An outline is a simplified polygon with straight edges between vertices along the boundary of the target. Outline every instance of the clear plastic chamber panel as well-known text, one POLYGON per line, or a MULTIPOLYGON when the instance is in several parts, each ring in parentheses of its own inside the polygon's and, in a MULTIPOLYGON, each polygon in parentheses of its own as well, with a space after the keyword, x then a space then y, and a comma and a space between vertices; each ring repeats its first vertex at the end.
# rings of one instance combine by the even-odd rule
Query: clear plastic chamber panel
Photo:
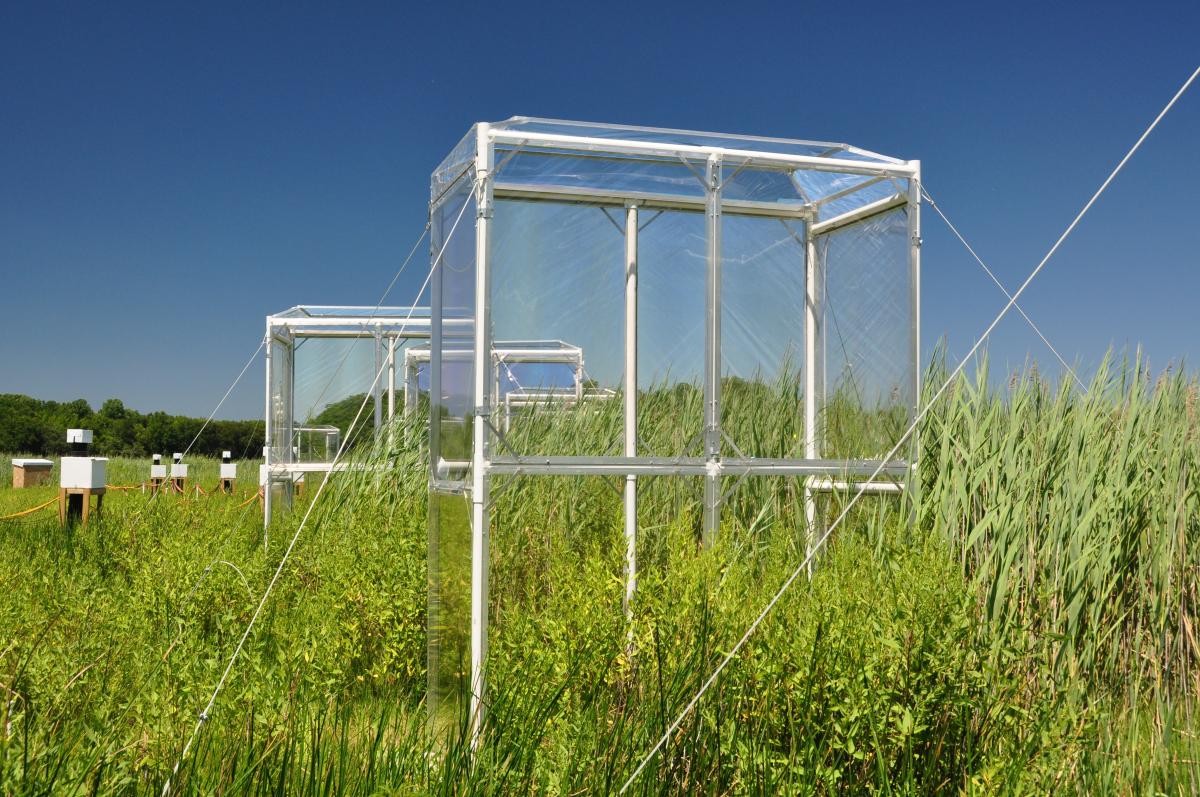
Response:
POLYGON ((356 443, 375 438, 375 432, 404 406, 404 369, 406 349, 414 345, 429 346, 430 322, 427 308, 298 306, 269 318, 271 333, 270 385, 268 409, 269 435, 272 462, 276 465, 307 465, 332 463, 340 450, 347 451, 356 443))
POLYGON ((332 444, 333 454, 357 416, 356 439, 374 427, 376 400, 383 401, 382 389, 377 390, 375 377, 383 344, 372 337, 299 337, 294 348, 294 410, 295 426, 293 440, 298 462, 323 462, 331 459, 329 450, 332 444))
POLYGON ((267 419, 267 454, 272 463, 292 462, 293 410, 294 399, 293 382, 293 337, 287 329, 271 330, 269 342, 269 377, 267 419))
MULTIPOLYGON (((703 443, 704 405, 706 290, 706 221, 703 211, 651 210, 643 208, 639 209, 637 325, 638 453, 652 457, 700 456, 703 443)), ((697 177, 688 175, 698 187, 697 177)))
MULTIPOLYGON (((568 514, 574 530, 623 548, 623 477, 635 474, 643 498, 628 516, 659 528, 683 516, 704 527, 704 539, 721 530, 721 504, 727 504, 726 528, 759 534, 762 506, 772 505, 800 546, 805 538, 807 477, 864 477, 898 440, 911 419, 917 391, 914 221, 909 163, 842 144, 520 118, 473 128, 435 171, 431 183, 433 326, 428 375, 431 415, 429 678, 434 717, 462 720, 466 686, 485 666, 471 659, 471 628, 485 640, 488 620, 505 623, 497 602, 525 595, 520 588, 487 584, 486 572, 512 579, 511 563, 495 560, 513 546, 549 533, 568 514), (544 507, 514 498, 533 482, 544 507), (492 170, 479 184, 473 166, 482 153, 492 170), (483 528, 472 529, 473 499, 480 499, 483 528), (595 518, 565 508, 573 499, 595 510, 595 518), (486 308, 486 327, 477 329, 476 305, 486 308)), ((899 452, 888 474, 902 470, 906 452, 899 452)))
POLYGON ((450 487, 461 480, 470 457, 474 403, 474 364, 476 283, 475 241, 476 205, 472 175, 464 174, 433 209, 431 220, 431 249, 435 264, 432 277, 433 307, 430 373, 431 437, 431 459, 434 464, 435 481, 450 487))
POLYGON ((612 452, 621 439, 620 402, 612 400, 623 387, 624 247, 624 212, 589 205, 502 199, 495 201, 490 253, 492 339, 497 431, 504 435, 503 451, 524 455, 601 455, 612 452))
POLYGON ((803 415, 805 350, 804 346, 807 224, 802 219, 725 215, 721 227, 721 424, 726 436, 724 455, 798 459, 804 455, 803 415))
POLYGON ((432 319, 429 378, 431 485, 429 498, 427 667, 429 715, 434 731, 440 734, 458 727, 469 680, 470 651, 471 511, 466 482, 471 455, 474 414, 474 367, 476 272, 475 243, 476 206, 473 171, 466 171, 444 192, 431 210, 432 319))
MULTIPOLYGON (((914 318, 911 304, 908 213, 902 206, 841 227, 817 238, 816 249, 821 271, 820 305, 822 309, 820 351, 823 380, 820 421, 824 457, 880 459, 897 443, 911 420, 915 396, 915 368, 912 343, 914 318)), ((905 459, 906 451, 900 451, 895 459, 905 459)))

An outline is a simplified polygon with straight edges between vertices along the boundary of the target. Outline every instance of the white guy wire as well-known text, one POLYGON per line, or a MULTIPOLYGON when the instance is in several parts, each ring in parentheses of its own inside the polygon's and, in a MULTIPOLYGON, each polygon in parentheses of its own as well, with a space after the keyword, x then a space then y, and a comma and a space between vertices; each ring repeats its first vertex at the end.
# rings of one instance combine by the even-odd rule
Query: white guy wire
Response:
MULTIPOLYGON (((231 671, 258 619, 293 550, 330 478, 333 468, 341 459, 374 389, 387 364, 378 369, 370 389, 366 394, 331 464, 331 469, 327 471, 284 553, 228 663, 211 695, 177 761, 170 776, 165 783, 162 793, 163 797, 170 793, 171 781, 177 774, 190 749, 207 719, 231 671)), ((451 228, 417 295, 418 302, 426 289, 446 250, 446 245, 452 237, 470 202, 464 202, 463 207, 451 228)), ((405 328, 411 318, 414 307, 410 306, 401 330, 405 328)))
MULTIPOLYGON (((1013 297, 941 209, 923 184, 919 188, 929 204, 990 278, 998 286, 1008 299, 1013 297)), ((1045 345, 1054 355, 1086 395, 1088 391, 1087 387, 1076 373, 1019 304, 1014 303, 1013 307, 1025 320, 1045 345)))
POLYGON ((728 664, 733 660, 757 628, 808 565, 814 556, 864 493, 865 485, 874 480, 911 435, 932 407, 954 381, 1021 295, 1032 282, 1125 165, 1163 118, 1200 74, 1199 66, 1163 109, 1112 171, 1074 219, 985 330, 980 337, 914 419, 893 448, 882 459, 881 463, 867 480, 859 485, 858 490, 826 531, 817 539, 810 552, 774 595, 676 718, 662 735, 622 786, 618 794, 624 793, 691 712, 728 664))

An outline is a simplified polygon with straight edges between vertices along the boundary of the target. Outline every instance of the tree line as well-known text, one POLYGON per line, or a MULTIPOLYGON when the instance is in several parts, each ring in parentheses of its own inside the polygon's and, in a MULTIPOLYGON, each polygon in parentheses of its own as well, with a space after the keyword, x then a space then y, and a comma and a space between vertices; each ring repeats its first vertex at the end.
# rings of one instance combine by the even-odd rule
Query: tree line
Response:
MULTIPOLYGON (((204 425, 204 419, 169 414, 161 411, 144 414, 126 407, 120 399, 107 399, 96 412, 83 398, 68 402, 41 400, 19 394, 0 394, 0 452, 59 455, 69 452, 66 436, 67 428, 86 428, 94 431, 92 451, 96 455, 147 457, 157 452, 168 457, 174 452, 183 452, 204 425)), ((260 420, 212 420, 192 447, 191 452, 200 455, 219 456, 223 450, 231 450, 235 458, 259 457, 263 443, 263 426, 260 420)))

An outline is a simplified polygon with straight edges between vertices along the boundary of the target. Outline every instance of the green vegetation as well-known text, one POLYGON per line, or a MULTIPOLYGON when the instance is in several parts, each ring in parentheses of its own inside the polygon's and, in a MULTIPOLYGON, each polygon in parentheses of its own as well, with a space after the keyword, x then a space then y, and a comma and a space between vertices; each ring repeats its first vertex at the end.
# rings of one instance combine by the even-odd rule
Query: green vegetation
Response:
MULTIPOLYGON (((304 421, 305 425, 335 425, 340 431, 340 439, 345 440, 364 402, 367 398, 367 394, 355 394, 326 405, 320 413, 304 421)), ((354 437, 348 441, 348 446, 355 446, 362 440, 370 436, 374 429, 374 421, 373 404, 368 403, 354 430, 354 437)), ((318 455, 317 459, 323 458, 318 455)))
MULTIPOLYGON (((865 497, 823 553, 813 580, 798 582, 631 790, 635 794, 1034 793, 1192 794, 1200 790, 1198 584, 1200 580, 1200 389, 1192 377, 1174 373, 1153 381, 1135 363, 1101 370, 1087 396, 1022 375, 997 392, 985 378, 960 379, 922 428, 922 485, 913 502, 865 497)), ((719 540, 708 550, 696 546, 700 487, 693 479, 641 479, 640 585, 631 629, 620 615, 622 543, 620 497, 605 480, 518 477, 496 482, 491 577, 490 725, 473 769, 459 741, 430 738, 425 722, 426 478, 419 429, 399 427, 357 459, 396 467, 343 474, 322 498, 217 705, 174 783, 178 793, 405 794, 613 793, 804 554, 803 512, 796 480, 749 478, 730 495, 719 540)), ((44 512, 0 527, 0 794, 158 794, 299 521, 300 511, 279 517, 265 546, 252 484, 238 496, 150 497, 135 491, 110 496, 103 523, 63 530, 44 512)), ((796 393, 786 378, 771 391, 748 382, 727 391, 730 437, 746 452, 770 457, 799 445, 796 393)), ((594 454, 619 433, 619 401, 537 414, 514 427, 510 443, 527 452, 559 445, 594 454)), ((694 390, 647 394, 643 409, 672 423, 644 425, 647 450, 677 454, 695 432, 677 419, 698 417, 694 390)), ((884 442, 895 419, 883 412, 864 418, 859 447, 884 442)), ((40 503, 50 491, 0 491, 0 513, 40 503)), ((856 432, 848 411, 837 420, 843 441, 856 432)), ((823 510, 830 517, 847 497, 832 496, 823 510)))
MULTIPOLYGON (((0 452, 19 452, 43 455, 60 455, 68 452, 65 433, 67 428, 88 428, 95 432, 93 450, 98 456, 148 456, 154 453, 167 454, 184 451, 204 426, 204 419, 170 415, 163 412, 144 414, 128 408, 118 399, 108 399, 96 412, 82 399, 64 403, 40 400, 17 394, 0 394, 0 452)), ((219 457, 222 450, 230 450, 236 456, 245 452, 259 452, 263 435, 260 421, 213 420, 191 448, 195 454, 219 457)))

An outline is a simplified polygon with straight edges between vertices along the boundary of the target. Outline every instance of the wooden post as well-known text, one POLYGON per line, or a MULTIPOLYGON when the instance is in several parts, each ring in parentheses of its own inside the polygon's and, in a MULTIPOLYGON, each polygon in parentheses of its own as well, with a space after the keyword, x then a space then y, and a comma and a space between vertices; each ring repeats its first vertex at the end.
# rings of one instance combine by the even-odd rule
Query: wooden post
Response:
POLYGON ((96 498, 94 514, 102 516, 105 488, 89 488, 61 487, 59 501, 59 516, 60 526, 79 518, 85 526, 93 515, 92 502, 92 496, 96 498), (72 500, 75 496, 79 500, 72 500))

